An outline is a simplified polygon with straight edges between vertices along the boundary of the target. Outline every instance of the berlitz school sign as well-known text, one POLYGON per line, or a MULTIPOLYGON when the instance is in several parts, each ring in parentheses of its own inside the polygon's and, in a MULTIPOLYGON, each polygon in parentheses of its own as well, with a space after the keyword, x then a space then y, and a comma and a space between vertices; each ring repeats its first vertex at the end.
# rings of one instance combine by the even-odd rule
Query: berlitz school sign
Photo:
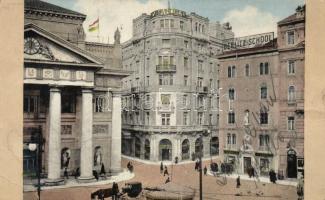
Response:
POLYGON ((273 46, 274 34, 274 32, 267 32, 269 33, 265 33, 247 36, 235 38, 228 39, 224 40, 224 51, 228 51, 232 50, 243 49, 251 48, 268 45, 273 46))

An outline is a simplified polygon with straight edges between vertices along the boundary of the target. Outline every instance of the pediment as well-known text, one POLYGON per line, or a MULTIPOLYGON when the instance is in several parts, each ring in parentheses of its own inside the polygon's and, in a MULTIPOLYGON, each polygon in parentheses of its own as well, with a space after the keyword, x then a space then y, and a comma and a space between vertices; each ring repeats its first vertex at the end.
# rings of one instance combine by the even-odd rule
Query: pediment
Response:
POLYGON ((33 24, 26 24, 24 32, 24 60, 31 62, 33 61, 50 63, 52 62, 56 63, 69 64, 77 64, 89 66, 101 67, 102 63, 99 59, 95 57, 86 51, 81 49, 75 45, 37 26, 33 24))

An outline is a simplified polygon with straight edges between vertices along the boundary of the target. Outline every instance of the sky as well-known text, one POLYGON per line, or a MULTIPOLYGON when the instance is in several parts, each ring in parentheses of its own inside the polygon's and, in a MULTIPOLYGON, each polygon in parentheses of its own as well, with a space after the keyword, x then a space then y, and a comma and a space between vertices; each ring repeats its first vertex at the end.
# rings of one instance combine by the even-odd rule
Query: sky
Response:
MULTIPOLYGON (((236 37, 244 36, 267 32, 276 32, 276 23, 295 12, 296 6, 304 4, 305 0, 169 0, 171 8, 175 8, 181 10, 188 12, 186 13, 194 12, 204 17, 208 17, 210 21, 230 22, 236 37)), ((91 41, 109 43, 114 43, 114 32, 118 26, 121 31, 121 42, 128 41, 132 36, 132 20, 144 13, 150 14, 153 11, 158 9, 167 8, 168 4, 168 0, 42 0, 50 3, 88 15, 84 23, 85 31, 87 35, 86 40, 91 41), (99 16, 99 32, 88 32, 88 26, 98 18, 99 16)))

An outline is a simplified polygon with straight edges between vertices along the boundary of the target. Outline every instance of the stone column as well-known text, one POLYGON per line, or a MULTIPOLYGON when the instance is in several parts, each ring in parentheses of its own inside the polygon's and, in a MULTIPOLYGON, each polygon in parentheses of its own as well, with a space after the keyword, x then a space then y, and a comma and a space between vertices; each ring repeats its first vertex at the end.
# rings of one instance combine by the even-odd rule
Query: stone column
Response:
POLYGON ((93 106, 92 102, 93 98, 92 90, 88 89, 82 89, 81 116, 81 141, 80 164, 80 177, 78 178, 79 182, 90 182, 94 180, 94 177, 92 172, 93 170, 93 154, 92 139, 93 129, 92 131, 93 123, 93 106))
POLYGON ((121 94, 116 92, 117 93, 113 92, 115 93, 112 93, 112 121, 112 128, 111 149, 111 167, 110 169, 113 174, 121 172, 121 121, 121 94))
POLYGON ((49 185, 56 185, 64 182, 60 175, 61 167, 61 94, 60 89, 56 88, 51 88, 50 91, 49 115, 49 138, 48 167, 48 179, 46 180, 46 184, 49 185))

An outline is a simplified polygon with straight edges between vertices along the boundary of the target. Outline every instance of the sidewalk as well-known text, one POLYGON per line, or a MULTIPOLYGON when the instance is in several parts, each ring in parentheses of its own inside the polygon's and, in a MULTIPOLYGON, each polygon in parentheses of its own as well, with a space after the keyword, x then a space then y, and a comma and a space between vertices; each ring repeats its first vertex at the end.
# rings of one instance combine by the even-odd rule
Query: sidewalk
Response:
MULTIPOLYGON (((233 174, 228 175, 222 174, 218 176, 215 177, 223 177, 235 179, 239 176, 237 175, 239 175, 241 180, 250 181, 255 181, 265 183, 271 183, 269 179, 269 177, 259 177, 259 179, 255 178, 248 178, 250 177, 246 174, 233 174)), ((276 184, 292 186, 297 186, 297 180, 278 180, 277 179, 276 184)), ((211 171, 208 171, 208 175, 213 176, 214 176, 211 171)))
MULTIPOLYGON (((159 165, 163 162, 163 164, 168 166, 169 165, 175 165, 174 159, 173 161, 154 161, 146 160, 145 160, 133 157, 125 156, 127 155, 122 155, 122 158, 139 162, 145 164, 155 165, 159 165)), ((180 161, 176 164, 179 165, 195 163, 196 161, 197 160, 191 161, 193 160, 188 160, 184 161, 180 161)), ((202 158, 203 163, 204 162, 206 161, 210 161, 211 157, 207 157, 209 158, 202 158)), ((219 156, 215 156, 211 159, 213 160, 219 160, 218 157, 219 156)))
MULTIPOLYGON (((89 183, 78 183, 76 179, 72 176, 71 175, 71 179, 66 180, 64 185, 54 186, 42 186, 41 188, 42 190, 59 189, 77 187, 92 186, 99 185, 103 185, 110 184, 114 182, 118 182, 125 181, 132 179, 135 176, 134 173, 131 173, 127 170, 125 170, 116 176, 111 176, 106 178, 108 179, 89 183)), ((36 180, 24 180, 24 182, 23 191, 26 192, 37 191, 37 187, 36 187, 31 183, 35 181, 36 180), (27 185, 26 183, 27 181, 27 185)), ((45 180, 43 179, 42 178, 41 183, 44 183, 45 180)))

